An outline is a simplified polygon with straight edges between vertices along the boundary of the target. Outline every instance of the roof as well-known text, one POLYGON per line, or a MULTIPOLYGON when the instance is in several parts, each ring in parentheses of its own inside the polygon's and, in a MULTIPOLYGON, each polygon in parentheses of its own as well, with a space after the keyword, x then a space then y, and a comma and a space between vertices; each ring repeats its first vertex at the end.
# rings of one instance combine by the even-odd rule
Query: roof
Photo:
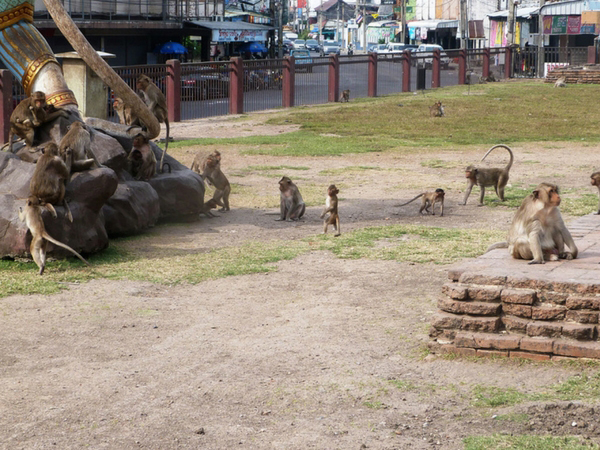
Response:
MULTIPOLYGON (((320 5, 314 8, 314 11, 318 12, 319 11, 327 11, 333 7, 336 6, 339 0, 326 0, 328 1, 324 2, 320 5)), ((340 2, 343 3, 349 7, 353 9, 355 8, 355 5, 347 3, 343 1, 340 2)))
POLYGON ((543 15, 581 15, 583 10, 594 10, 594 5, 590 3, 589 7, 585 5, 583 0, 577 0, 573 1, 570 1, 554 3, 549 3, 540 8, 543 15))
MULTIPOLYGON (((517 7, 517 18, 530 19, 533 15, 537 15, 539 11, 539 7, 517 7)), ((489 19, 499 19, 508 17, 508 10, 504 10, 502 11, 497 11, 493 13, 488 14, 489 19)))
POLYGON ((251 23, 239 21, 234 22, 228 21, 190 21, 193 25, 214 30, 273 30, 275 27, 270 26, 251 23))

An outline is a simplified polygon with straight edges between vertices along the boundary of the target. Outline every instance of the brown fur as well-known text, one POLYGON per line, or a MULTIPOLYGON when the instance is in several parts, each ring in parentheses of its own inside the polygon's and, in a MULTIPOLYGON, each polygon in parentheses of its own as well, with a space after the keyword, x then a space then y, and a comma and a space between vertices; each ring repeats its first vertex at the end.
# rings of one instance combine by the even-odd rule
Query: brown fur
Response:
POLYGON ((432 117, 442 117, 445 115, 444 108, 441 101, 438 101, 429 107, 430 115, 432 117))
POLYGON ((335 232, 336 230, 335 236, 339 236, 341 233, 339 216, 338 211, 338 200, 337 195, 339 192, 335 185, 330 185, 328 189, 326 201, 326 205, 324 210, 320 217, 321 219, 325 218, 324 224, 324 228, 323 233, 326 234, 329 225, 333 225, 335 232), (330 215, 325 219, 326 214, 330 215))
POLYGON ((116 97, 113 103, 113 107, 119 118, 120 123, 125 125, 132 126, 141 126, 141 123, 138 117, 134 113, 132 108, 128 105, 120 97, 116 97))
POLYGON ((227 178, 221 170, 221 154, 217 150, 207 155, 201 153, 197 154, 192 164, 191 169, 199 173, 208 184, 215 187, 215 191, 213 197, 217 204, 222 207, 219 211, 223 212, 230 210, 229 201, 229 197, 231 190, 230 184, 227 178))
POLYGON ((129 169, 132 176, 138 180, 144 181, 148 181, 155 175, 157 162, 155 155, 148 142, 148 140, 143 134, 137 134, 133 140, 133 147, 128 155, 129 169))
POLYGON ((69 125, 68 131, 60 141, 59 150, 60 154, 64 161, 70 174, 74 172, 86 170, 90 169, 95 164, 97 168, 101 166, 95 155, 91 149, 91 137, 86 125, 82 122, 76 121, 69 125))
POLYGON ((395 205, 393 206, 399 207, 404 206, 422 197, 421 206, 419 212, 422 215, 424 210, 427 213, 429 213, 429 206, 432 206, 431 215, 435 215, 435 203, 440 201, 441 208, 440 216, 443 216, 444 210, 444 201, 445 193, 443 189, 439 188, 432 192, 426 192, 418 195, 409 201, 402 204, 395 205))
POLYGON ((340 102, 349 102, 350 98, 350 91, 351 90, 347 89, 343 91, 340 100, 340 102))
POLYGON ((591 185, 596 186, 598 189, 599 200, 598 209, 594 214, 599 215, 600 213, 600 172, 593 172, 591 176, 591 185))
POLYGON ((306 207, 298 188, 288 177, 282 177, 279 182, 280 196, 280 218, 276 221, 297 221, 304 215, 306 207))

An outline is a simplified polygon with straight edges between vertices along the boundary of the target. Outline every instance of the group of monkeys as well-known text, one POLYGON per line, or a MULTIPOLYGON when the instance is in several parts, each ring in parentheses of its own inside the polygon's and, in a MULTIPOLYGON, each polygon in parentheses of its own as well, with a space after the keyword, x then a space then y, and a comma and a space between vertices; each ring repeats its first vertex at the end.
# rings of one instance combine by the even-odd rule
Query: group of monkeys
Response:
MULTIPOLYGON (((91 148, 91 135, 87 126, 77 117, 71 117, 72 113, 65 109, 60 109, 46 103, 46 96, 44 92, 36 91, 29 97, 20 102, 11 115, 8 148, 8 152, 13 152, 13 135, 20 137, 33 152, 38 151, 35 147, 38 143, 37 132, 43 124, 61 117, 74 120, 58 145, 52 141, 45 144, 37 161, 30 183, 30 194, 24 207, 19 208, 19 219, 25 222, 32 235, 30 252, 42 275, 45 269, 47 240, 70 251, 85 263, 90 265, 79 253, 69 246, 51 237, 46 231, 42 217, 42 210, 47 209, 55 219, 57 215, 53 205, 61 205, 65 207, 68 220, 73 223, 73 217, 65 196, 66 186, 74 172, 82 171, 101 166, 91 148)), ((134 137, 132 148, 128 155, 129 171, 138 180, 149 180, 156 172, 157 161, 145 135, 141 133, 134 137)), ((161 158, 160 170, 161 172, 168 143, 169 129, 165 97, 157 86, 146 75, 140 75, 136 82, 137 89, 146 104, 160 122, 165 122, 167 126, 167 144, 161 158)), ((144 126, 121 101, 122 111, 128 110, 129 127, 140 126, 143 130, 144 126)))

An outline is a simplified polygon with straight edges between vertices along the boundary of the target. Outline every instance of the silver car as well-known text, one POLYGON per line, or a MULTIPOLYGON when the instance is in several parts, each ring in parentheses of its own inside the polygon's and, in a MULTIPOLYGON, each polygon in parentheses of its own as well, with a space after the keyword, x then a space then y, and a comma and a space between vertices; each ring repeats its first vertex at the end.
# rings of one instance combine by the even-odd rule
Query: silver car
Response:
POLYGON ((335 54, 340 55, 341 50, 340 46, 337 42, 329 40, 323 43, 322 50, 321 54, 324 55, 335 54))
POLYGON ((444 50, 440 45, 432 44, 420 44, 416 51, 418 53, 413 53, 415 57, 422 56, 426 56, 417 60, 418 65, 423 63, 427 66, 431 66, 433 61, 433 51, 437 49, 440 50, 440 64, 442 69, 447 69, 450 63, 450 59, 444 50))

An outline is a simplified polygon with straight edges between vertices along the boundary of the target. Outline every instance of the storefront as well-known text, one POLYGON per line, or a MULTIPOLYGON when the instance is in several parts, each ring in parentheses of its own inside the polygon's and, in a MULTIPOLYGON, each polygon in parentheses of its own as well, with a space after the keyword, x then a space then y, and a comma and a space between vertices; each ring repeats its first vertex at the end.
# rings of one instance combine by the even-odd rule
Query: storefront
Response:
POLYGON ((457 37, 459 22, 458 20, 423 20, 421 21, 413 21, 408 23, 408 30, 410 43, 418 44, 423 43, 436 44, 440 45, 444 48, 450 49, 459 47, 457 37))

